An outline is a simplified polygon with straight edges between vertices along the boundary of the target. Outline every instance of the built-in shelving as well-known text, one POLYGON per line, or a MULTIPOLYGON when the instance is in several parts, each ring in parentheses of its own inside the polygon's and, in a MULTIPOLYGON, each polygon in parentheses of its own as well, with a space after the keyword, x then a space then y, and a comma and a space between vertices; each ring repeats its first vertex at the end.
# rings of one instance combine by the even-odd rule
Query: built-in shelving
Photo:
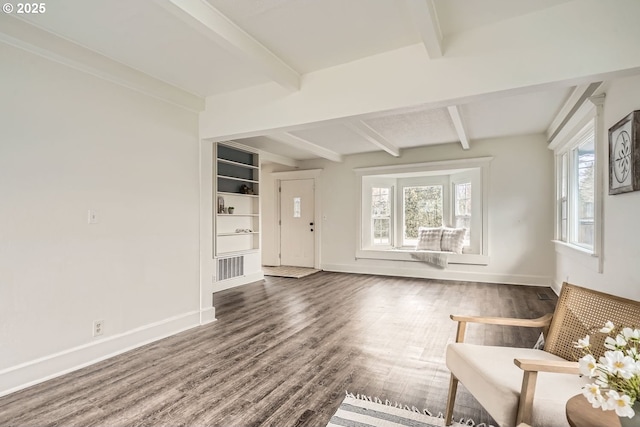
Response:
POLYGON ((259 195, 260 175, 259 158, 258 154, 235 146, 218 143, 216 147, 215 170, 216 191, 214 199, 215 225, 215 257, 224 257, 259 252, 260 246, 260 206, 259 195), (229 207, 235 208, 233 213, 228 212, 229 207), (245 230, 240 233, 235 230, 245 230))

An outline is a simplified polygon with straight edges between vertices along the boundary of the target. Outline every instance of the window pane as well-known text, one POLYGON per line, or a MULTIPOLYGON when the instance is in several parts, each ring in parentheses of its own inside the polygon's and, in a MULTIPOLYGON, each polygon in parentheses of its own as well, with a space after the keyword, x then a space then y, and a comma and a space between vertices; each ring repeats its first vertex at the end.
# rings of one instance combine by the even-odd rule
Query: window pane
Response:
POLYGON ((390 216, 390 188, 372 188, 372 216, 390 216))
POLYGON ((403 208, 404 228, 403 245, 414 244, 418 240, 418 227, 437 227, 442 226, 443 210, 443 186, 439 185, 428 186, 403 187, 403 208))
POLYGON ((299 197, 294 197, 293 200, 293 217, 296 218, 300 218, 301 216, 301 198, 299 197))
POLYGON ((471 183, 455 184, 455 200, 454 204, 455 208, 454 216, 455 216, 455 228, 465 228, 466 230, 464 241, 464 246, 470 246, 471 209, 471 183))
POLYGON ((576 243, 587 247, 592 248, 594 243, 594 207, 595 195, 594 190, 595 178, 595 163, 594 140, 591 139, 578 147, 576 151, 577 177, 577 213, 577 226, 576 243))
POLYGON ((372 190, 372 204, 371 208, 372 226, 372 241, 373 245, 391 245, 391 188, 384 188, 374 187, 372 190))
POLYGON ((390 218, 373 218, 373 245, 390 245, 390 218))

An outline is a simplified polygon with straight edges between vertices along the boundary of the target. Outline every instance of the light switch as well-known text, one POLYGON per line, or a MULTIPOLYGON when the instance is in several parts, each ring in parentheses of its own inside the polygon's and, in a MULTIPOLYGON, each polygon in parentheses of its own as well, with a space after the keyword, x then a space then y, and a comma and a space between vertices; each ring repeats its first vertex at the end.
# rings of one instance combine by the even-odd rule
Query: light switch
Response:
POLYGON ((88 224, 97 224, 99 221, 98 215, 97 211, 90 209, 88 211, 88 224))

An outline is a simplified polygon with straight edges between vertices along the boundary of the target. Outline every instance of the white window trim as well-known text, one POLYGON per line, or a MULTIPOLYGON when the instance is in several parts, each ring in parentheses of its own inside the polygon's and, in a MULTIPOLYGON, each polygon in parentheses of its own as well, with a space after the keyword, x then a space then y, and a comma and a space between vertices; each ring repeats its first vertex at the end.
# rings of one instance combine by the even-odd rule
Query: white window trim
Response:
POLYGON ((589 102, 585 102, 578 110, 560 133, 549 143, 549 149, 554 150, 555 162, 555 229, 553 242, 557 253, 563 255, 568 256, 595 272, 602 273, 603 269, 603 216, 604 180, 604 163, 608 157, 604 137, 604 130, 603 107, 605 94, 589 97, 589 102), (575 138, 584 127, 592 120, 594 121, 594 137, 596 157, 595 164, 594 219, 595 223, 594 234, 594 243, 592 251, 571 243, 560 240, 561 228, 561 206, 559 202, 561 193, 561 154, 568 153, 574 146, 575 138))
POLYGON ((445 170, 480 168, 480 186, 482 190, 481 208, 482 214, 481 229, 476 231, 480 234, 480 254, 450 254, 448 258, 449 264, 461 264, 488 265, 490 260, 489 254, 488 209, 490 163, 494 157, 480 157, 478 158, 439 161, 399 165, 379 166, 354 169, 357 179, 359 206, 357 213, 356 223, 357 235, 355 253, 355 258, 411 261, 418 262, 410 256, 410 249, 398 249, 382 250, 361 247, 363 235, 362 218, 364 207, 362 203, 362 185, 364 176, 391 174, 446 171, 445 170))

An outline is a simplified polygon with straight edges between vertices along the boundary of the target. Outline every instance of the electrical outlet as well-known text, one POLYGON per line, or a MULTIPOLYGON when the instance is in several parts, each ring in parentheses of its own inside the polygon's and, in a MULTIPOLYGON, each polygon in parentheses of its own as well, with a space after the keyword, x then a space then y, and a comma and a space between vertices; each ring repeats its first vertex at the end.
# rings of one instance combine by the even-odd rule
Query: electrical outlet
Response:
POLYGON ((99 336, 103 334, 104 326, 104 321, 102 320, 95 320, 93 324, 93 336, 99 336))

